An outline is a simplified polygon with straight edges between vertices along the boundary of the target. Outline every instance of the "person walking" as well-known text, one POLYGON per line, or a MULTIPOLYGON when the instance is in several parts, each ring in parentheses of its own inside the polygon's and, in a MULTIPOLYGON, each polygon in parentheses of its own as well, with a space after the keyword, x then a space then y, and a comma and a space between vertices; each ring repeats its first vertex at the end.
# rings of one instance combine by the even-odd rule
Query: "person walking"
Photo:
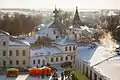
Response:
POLYGON ((65 73, 61 72, 61 80, 64 80, 64 74, 65 73))

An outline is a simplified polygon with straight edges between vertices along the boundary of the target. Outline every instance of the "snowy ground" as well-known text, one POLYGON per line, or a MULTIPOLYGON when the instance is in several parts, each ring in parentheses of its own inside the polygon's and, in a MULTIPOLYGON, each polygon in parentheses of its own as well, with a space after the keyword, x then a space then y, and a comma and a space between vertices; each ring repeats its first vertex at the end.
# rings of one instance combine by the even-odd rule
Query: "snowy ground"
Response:
POLYGON ((4 76, 0 76, 0 80, 49 80, 49 77, 46 77, 43 79, 36 77, 31 77, 27 74, 23 75, 19 75, 18 77, 11 77, 7 78, 7 77, 3 75, 4 76))

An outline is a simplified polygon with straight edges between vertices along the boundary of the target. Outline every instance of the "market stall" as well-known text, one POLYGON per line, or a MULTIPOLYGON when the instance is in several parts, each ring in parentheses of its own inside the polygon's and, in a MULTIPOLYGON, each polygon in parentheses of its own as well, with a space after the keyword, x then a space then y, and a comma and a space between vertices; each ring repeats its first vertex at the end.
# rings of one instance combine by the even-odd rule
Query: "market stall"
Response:
POLYGON ((8 69, 7 70, 6 76, 8 77, 13 76, 18 76, 18 69, 14 68, 10 68, 8 69))

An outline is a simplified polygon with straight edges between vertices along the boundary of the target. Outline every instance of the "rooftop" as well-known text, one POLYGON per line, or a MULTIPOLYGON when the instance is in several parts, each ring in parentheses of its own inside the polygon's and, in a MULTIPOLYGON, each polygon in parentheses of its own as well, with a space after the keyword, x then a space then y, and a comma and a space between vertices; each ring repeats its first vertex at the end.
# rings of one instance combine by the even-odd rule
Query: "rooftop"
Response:
POLYGON ((98 71, 100 73, 104 75, 110 79, 111 80, 120 80, 120 75, 119 77, 120 71, 120 56, 116 55, 118 56, 115 56, 112 58, 101 63, 101 64, 94 66, 94 69, 98 71))
POLYGON ((93 66, 99 63, 100 63, 105 60, 109 58, 114 56, 115 54, 115 52, 111 50, 109 50, 102 46, 98 44, 90 44, 86 45, 78 47, 77 51, 78 55, 77 53, 78 57, 79 58, 89 63, 90 66, 93 66))
POLYGON ((76 44, 75 41, 68 39, 67 37, 63 38, 60 37, 56 39, 55 44, 62 45, 75 45, 76 44))
POLYGON ((9 46, 30 46, 30 44, 26 41, 21 41, 12 37, 9 37, 10 42, 9 40, 9 46))
POLYGON ((36 47, 31 48, 30 52, 31 51, 30 57, 31 56, 32 57, 33 56, 46 55, 50 55, 55 54, 64 53, 60 51, 57 47, 51 46, 38 46, 36 47))
POLYGON ((34 36, 17 36, 16 38, 21 41, 23 42, 34 43, 36 40, 34 36))
POLYGON ((9 33, 2 30, 0 30, 0 35, 4 35, 9 36, 10 34, 9 33))
POLYGON ((94 70, 103 75, 107 77, 108 79, 113 80, 120 80, 120 75, 119 77, 120 71, 120 55, 117 55, 115 51, 108 49, 98 44, 97 46, 92 45, 94 44, 90 44, 88 45, 80 46, 77 50, 78 55, 77 58, 79 58, 83 60, 84 61, 88 62, 88 65, 92 67, 93 67, 94 70), (92 46, 94 47, 91 47, 92 46))

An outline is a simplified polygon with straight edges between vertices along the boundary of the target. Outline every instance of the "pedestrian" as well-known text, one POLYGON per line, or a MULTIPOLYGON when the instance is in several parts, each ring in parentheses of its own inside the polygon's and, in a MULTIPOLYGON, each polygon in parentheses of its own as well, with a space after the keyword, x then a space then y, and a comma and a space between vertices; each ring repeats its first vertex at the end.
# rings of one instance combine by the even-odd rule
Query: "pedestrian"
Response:
POLYGON ((44 77, 44 72, 42 70, 41 74, 42 80, 44 77))
POLYGON ((72 75, 70 75, 69 78, 69 80, 72 80, 72 75))
POLYGON ((65 73, 61 72, 61 80, 64 80, 64 74, 65 73))
POLYGON ((71 77, 72 77, 72 80, 76 80, 75 77, 75 75, 73 73, 71 77))

